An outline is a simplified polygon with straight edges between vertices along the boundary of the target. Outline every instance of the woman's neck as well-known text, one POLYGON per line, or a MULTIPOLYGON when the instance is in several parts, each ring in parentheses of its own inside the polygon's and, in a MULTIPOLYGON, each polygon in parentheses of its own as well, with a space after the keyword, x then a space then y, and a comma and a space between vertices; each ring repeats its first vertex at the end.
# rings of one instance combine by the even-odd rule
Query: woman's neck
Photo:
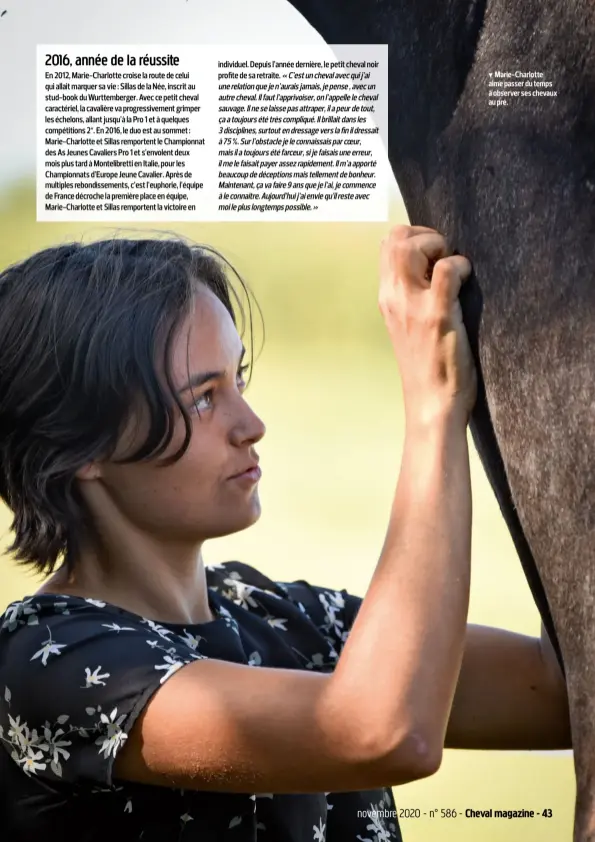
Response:
POLYGON ((208 588, 201 552, 191 565, 182 567, 154 557, 149 553, 144 555, 143 560, 128 557, 125 562, 119 564, 88 551, 81 554, 73 572, 69 574, 64 566, 54 573, 38 590, 37 594, 48 593, 76 596, 89 599, 96 599, 116 605, 138 615, 160 622, 184 624, 197 624, 210 622, 215 619, 209 603, 208 588))

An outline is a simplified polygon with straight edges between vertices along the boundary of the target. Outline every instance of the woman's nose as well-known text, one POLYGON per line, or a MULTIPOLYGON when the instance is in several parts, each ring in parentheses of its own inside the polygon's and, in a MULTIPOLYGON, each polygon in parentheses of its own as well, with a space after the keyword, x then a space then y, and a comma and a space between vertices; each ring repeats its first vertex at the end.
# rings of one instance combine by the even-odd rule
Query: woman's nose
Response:
POLYGON ((232 440, 235 445, 254 444, 261 440, 265 434, 266 428, 264 423, 245 401, 242 401, 243 404, 241 418, 238 419, 232 430, 232 440))

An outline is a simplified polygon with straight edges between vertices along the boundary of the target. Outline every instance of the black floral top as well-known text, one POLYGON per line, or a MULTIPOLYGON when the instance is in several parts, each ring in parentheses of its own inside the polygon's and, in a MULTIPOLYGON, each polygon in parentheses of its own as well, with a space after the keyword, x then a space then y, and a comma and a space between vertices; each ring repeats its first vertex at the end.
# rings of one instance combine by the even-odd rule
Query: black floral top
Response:
POLYGON ((161 842, 381 842, 402 841, 391 789, 341 793, 297 794, 246 793, 238 794, 170 789, 113 780, 114 758, 149 698, 174 672, 195 660, 209 657, 256 666, 332 671, 361 602, 360 597, 311 585, 303 580, 289 583, 274 582, 253 568, 237 561, 206 568, 210 604, 216 620, 201 625, 160 624, 98 600, 44 594, 12 603, 0 618, 0 825, 3 837, 11 842, 68 840, 105 842, 111 832, 116 839, 161 842))

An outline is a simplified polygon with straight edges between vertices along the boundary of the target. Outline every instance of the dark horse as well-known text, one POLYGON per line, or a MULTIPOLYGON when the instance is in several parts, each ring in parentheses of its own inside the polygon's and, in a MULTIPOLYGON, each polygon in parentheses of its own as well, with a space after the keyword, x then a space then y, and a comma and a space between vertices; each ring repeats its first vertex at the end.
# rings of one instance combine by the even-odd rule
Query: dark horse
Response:
POLYGON ((567 678, 577 781, 575 842, 595 841, 595 36, 595 8, 590 0, 361 0, 289 0, 329 44, 388 43, 389 74, 388 99, 389 159, 412 223, 434 227, 446 236, 451 248, 470 257, 475 273, 460 296, 465 320, 482 382, 471 426, 474 441, 511 534, 535 600, 567 678), (494 107, 487 98, 491 72, 541 73, 557 96, 530 95, 494 107))

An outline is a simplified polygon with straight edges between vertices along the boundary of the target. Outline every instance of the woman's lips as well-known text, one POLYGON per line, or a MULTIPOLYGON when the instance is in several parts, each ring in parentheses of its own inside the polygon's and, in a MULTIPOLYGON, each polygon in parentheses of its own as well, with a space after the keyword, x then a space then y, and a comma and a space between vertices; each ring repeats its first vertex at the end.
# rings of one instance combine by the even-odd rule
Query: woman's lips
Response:
POLYGON ((261 469, 257 465, 239 474, 235 475, 230 478, 231 480, 236 481, 242 482, 246 484, 253 484, 259 481, 261 477, 262 473, 261 469))

